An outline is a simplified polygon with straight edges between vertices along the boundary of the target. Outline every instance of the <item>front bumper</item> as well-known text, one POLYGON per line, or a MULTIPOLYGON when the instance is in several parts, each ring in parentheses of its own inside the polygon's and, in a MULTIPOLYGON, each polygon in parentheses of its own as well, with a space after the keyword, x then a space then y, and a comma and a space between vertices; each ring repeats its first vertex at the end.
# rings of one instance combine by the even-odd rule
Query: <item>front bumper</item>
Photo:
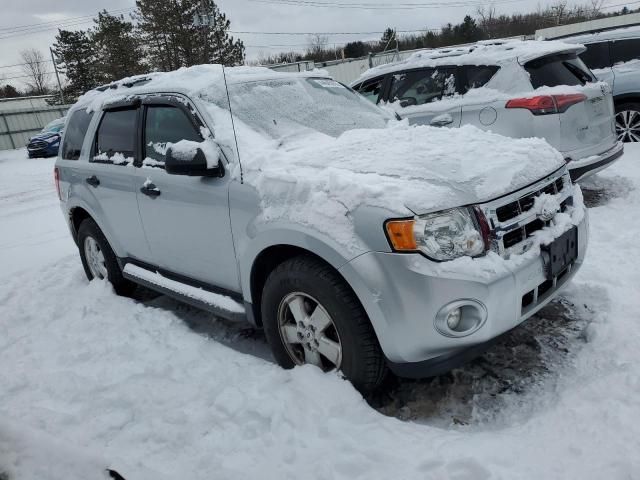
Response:
POLYGON ((594 174, 610 165, 623 155, 624 151, 624 144, 621 142, 617 142, 612 148, 600 154, 581 159, 571 161, 567 164, 572 180, 574 183, 584 179, 594 174))
POLYGON ((547 304, 574 275, 582 264, 587 246, 588 222, 586 210, 585 217, 578 226, 578 258, 567 273, 550 287, 538 296, 537 289, 546 282, 544 262, 542 254, 513 265, 506 261, 493 269, 490 259, 469 260, 469 267, 447 272, 442 265, 435 263, 418 254, 405 254, 372 252, 359 256, 339 269, 361 301, 371 320, 390 367, 397 375, 408 377, 424 377, 442 373, 480 353, 498 337, 517 326, 547 304), (442 307, 461 299, 474 301, 486 307, 487 317, 482 326, 472 334, 462 337, 445 336, 436 329, 435 318, 442 307), (485 268, 478 270, 471 265, 479 260, 487 262, 485 268), (535 302, 527 297, 526 307, 524 298, 535 290, 535 302))

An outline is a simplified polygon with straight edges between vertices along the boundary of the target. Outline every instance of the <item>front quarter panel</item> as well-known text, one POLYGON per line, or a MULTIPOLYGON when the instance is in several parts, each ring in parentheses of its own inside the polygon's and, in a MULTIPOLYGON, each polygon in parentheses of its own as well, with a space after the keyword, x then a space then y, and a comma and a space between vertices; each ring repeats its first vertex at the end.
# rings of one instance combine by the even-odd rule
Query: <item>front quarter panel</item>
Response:
MULTIPOLYGON (((232 182, 229 191, 230 214, 235 248, 238 260, 242 291, 246 302, 252 302, 250 284, 252 267, 256 259, 262 252, 270 247, 284 245, 301 248, 310 252, 319 257, 337 269, 346 263, 369 250, 369 246, 355 233, 358 227, 354 227, 354 240, 351 244, 340 243, 328 232, 320 231, 321 226, 307 225, 284 218, 264 220, 262 206, 258 192, 250 185, 232 182)), ((381 223, 379 234, 373 237, 384 238, 381 223)), ((380 239, 376 240, 378 246, 382 246, 380 239)))

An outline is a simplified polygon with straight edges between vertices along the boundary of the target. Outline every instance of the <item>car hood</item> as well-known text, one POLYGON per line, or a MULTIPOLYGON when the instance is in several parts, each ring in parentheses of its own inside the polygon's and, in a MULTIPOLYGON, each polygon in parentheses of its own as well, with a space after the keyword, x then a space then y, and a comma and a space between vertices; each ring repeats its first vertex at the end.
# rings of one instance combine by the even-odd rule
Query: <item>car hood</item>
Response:
POLYGON ((482 131, 472 126, 467 126, 457 129, 444 129, 425 126, 409 126, 402 121, 388 128, 380 130, 351 130, 336 138, 321 136, 310 137, 276 149, 257 147, 255 142, 241 146, 243 173, 247 182, 255 184, 269 205, 284 202, 293 205, 314 201, 338 202, 350 212, 361 205, 381 207, 395 212, 399 215, 419 214, 491 200, 524 187, 561 168, 565 163, 561 154, 542 139, 513 139, 482 131), (253 152, 246 154, 245 148, 253 148, 253 152))
POLYGON ((54 137, 56 137, 60 138, 60 133, 56 132, 44 132, 37 134, 30 138, 29 141, 38 140, 45 140, 50 139, 54 137))

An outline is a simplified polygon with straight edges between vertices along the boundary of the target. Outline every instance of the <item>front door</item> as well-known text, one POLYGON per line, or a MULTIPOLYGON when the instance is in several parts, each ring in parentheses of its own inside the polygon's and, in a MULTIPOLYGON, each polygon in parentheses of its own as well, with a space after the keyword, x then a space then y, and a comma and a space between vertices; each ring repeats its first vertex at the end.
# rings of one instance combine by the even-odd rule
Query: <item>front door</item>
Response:
POLYGON ((428 125, 439 127, 459 127, 461 119, 461 106, 459 102, 452 102, 451 99, 457 92, 455 68, 449 67, 425 68, 392 74, 388 98, 389 103, 402 118, 407 118, 411 124, 428 125))
POLYGON ((222 178, 169 175, 164 169, 165 152, 168 144, 184 140, 199 142, 204 141, 201 131, 202 124, 191 105, 182 98, 172 97, 151 97, 143 101, 142 122, 142 168, 138 169, 137 190, 139 210, 152 257, 150 262, 171 272, 226 289, 239 291, 239 281, 229 215, 228 192, 230 177, 228 170, 222 178))

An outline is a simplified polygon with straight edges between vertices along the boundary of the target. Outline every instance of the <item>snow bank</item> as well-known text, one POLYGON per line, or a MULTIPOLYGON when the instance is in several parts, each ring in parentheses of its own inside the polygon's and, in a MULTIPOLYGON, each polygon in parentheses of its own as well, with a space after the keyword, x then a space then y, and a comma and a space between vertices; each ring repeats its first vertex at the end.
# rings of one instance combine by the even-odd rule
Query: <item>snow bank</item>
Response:
MULTIPOLYGON (((99 479, 106 462, 79 452, 72 444, 109 459, 108 465, 130 480, 185 479, 333 479, 572 479, 591 480, 635 478, 640 470, 640 369, 638 300, 640 242, 640 148, 628 144, 624 157, 595 177, 615 195, 609 203, 591 210, 591 236, 585 264, 564 294, 567 301, 587 308, 596 317, 578 341, 567 346, 572 352, 571 362, 547 365, 549 375, 480 416, 474 409, 474 399, 457 398, 450 401, 467 402, 473 413, 467 425, 461 425, 445 410, 414 423, 384 417, 369 407, 352 387, 338 376, 307 367, 286 371, 267 361, 231 349, 188 328, 184 320, 194 313, 167 301, 161 309, 115 295, 106 282, 86 282, 75 247, 60 216, 51 212, 59 207, 50 176, 52 162, 26 161, 19 152, 0 152, 0 216, 3 228, 12 215, 20 218, 20 228, 3 229, 0 263, 3 267, 17 258, 24 259, 22 273, 0 268, 0 444, 0 467, 17 474, 10 480, 57 479, 41 469, 50 463, 87 466, 65 468, 64 480, 99 479), (41 442, 39 432, 70 448, 53 452, 48 442, 41 442), (64 243, 49 240, 43 250, 33 244, 64 234, 64 243), (18 458, 34 459, 28 469, 18 470, 18 458), (46 257, 27 260, 45 249, 46 257), (52 219, 42 223, 40 211, 52 219), (94 465, 100 468, 92 478, 94 465)), ((224 323, 204 314, 198 318, 213 325, 224 337, 224 323)))

